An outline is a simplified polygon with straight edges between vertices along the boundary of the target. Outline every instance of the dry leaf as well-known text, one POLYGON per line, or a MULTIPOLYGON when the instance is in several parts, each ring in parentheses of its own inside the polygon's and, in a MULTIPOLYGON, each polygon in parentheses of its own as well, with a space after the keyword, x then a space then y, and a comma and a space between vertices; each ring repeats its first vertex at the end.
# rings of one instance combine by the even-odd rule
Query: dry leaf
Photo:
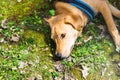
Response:
POLYGON ((100 26, 96 26, 103 31, 106 31, 106 29, 104 25, 98 25, 100 26))
POLYGON ((56 70, 60 72, 63 71, 64 65, 63 67, 62 63, 59 61, 58 60, 54 66, 56 70))
POLYGON ((105 37, 106 30, 107 30, 105 26, 104 25, 101 25, 97 26, 97 27, 102 30, 100 34, 101 38, 105 37))
POLYGON ((28 80, 36 80, 36 77, 34 76, 30 76, 32 77, 28 78, 28 80))
POLYGON ((93 40, 93 36, 89 36, 86 40, 85 38, 84 41, 85 43, 91 40, 92 38, 93 40))
POLYGON ((25 62, 20 61, 19 64, 18 68, 19 68, 23 69, 26 65, 27 67, 27 63, 25 62))
POLYGON ((6 24, 7 19, 5 18, 3 21, 2 19, 1 26, 4 30, 5 29, 8 27, 6 24))
POLYGON ((103 77, 107 69, 106 67, 102 69, 102 75, 103 77))
POLYGON ((20 36, 17 34, 13 34, 11 38, 11 41, 18 42, 20 40, 20 36))
POLYGON ((21 2, 23 0, 18 0, 16 1, 21 2))
POLYGON ((81 45, 83 43, 81 42, 76 42, 76 45, 81 45))
POLYGON ((85 78, 85 80, 87 76, 88 76, 90 68, 86 66, 82 66, 83 69, 82 70, 81 69, 83 78, 85 78))

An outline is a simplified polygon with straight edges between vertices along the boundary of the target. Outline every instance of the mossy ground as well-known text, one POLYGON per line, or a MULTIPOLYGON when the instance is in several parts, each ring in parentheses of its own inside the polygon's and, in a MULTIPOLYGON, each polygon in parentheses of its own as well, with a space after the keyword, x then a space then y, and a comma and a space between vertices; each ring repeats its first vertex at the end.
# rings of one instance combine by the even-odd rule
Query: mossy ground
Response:
MULTIPOLYGON (((95 80, 93 79, 100 80, 116 80, 120 77, 116 76, 120 74, 116 71, 118 70, 116 65, 120 62, 120 58, 118 53, 116 51, 115 53, 115 48, 112 40, 109 34, 110 33, 107 33, 103 34, 104 31, 98 28, 97 26, 102 25, 105 27, 105 24, 102 17, 96 18, 94 19, 93 23, 88 24, 84 29, 83 34, 83 35, 78 38, 76 42, 76 44, 69 58, 59 61, 54 60, 53 55, 55 50, 55 46, 54 42, 50 39, 50 29, 46 22, 45 22, 43 18, 53 15, 54 15, 54 9, 50 9, 48 3, 46 3, 44 7, 39 10, 38 9, 33 11, 33 13, 28 16, 24 16, 21 20, 21 18, 17 20, 13 18, 14 19, 7 20, 6 24, 7 28, 0 27, 0 80, 52 80, 71 80, 69 79, 78 80, 84 80, 82 72, 83 66, 89 66, 87 67, 91 69, 87 72, 89 73, 87 80, 95 80), (20 36, 18 41, 16 42, 15 38, 12 38, 13 34, 16 34, 20 36), (103 69, 107 69, 106 71, 103 69)), ((1 19, 1 23, 2 25, 3 16, 0 19, 1 19)))

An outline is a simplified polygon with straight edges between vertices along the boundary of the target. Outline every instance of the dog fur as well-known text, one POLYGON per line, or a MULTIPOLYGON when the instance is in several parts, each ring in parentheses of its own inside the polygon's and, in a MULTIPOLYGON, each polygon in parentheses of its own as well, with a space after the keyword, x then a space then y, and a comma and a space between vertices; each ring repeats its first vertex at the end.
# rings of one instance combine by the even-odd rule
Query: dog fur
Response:
MULTIPOLYGON (((55 41, 56 45, 56 53, 55 53, 57 57, 64 58, 68 57, 69 56, 74 45, 77 38, 81 33, 84 27, 87 23, 89 19, 87 15, 84 12, 77 8, 67 3, 59 1, 58 1, 56 2, 55 3, 56 15, 48 19, 44 19, 50 24, 51 32, 51 38, 55 41)), ((113 20, 112 14, 113 15, 118 18, 120 18, 120 11, 114 7, 110 4, 109 4, 108 0, 81 0, 86 3, 93 8, 96 13, 101 13, 103 16, 108 28, 109 32, 111 35, 113 39, 116 46, 116 51, 120 52, 120 36, 115 24, 113 20)))

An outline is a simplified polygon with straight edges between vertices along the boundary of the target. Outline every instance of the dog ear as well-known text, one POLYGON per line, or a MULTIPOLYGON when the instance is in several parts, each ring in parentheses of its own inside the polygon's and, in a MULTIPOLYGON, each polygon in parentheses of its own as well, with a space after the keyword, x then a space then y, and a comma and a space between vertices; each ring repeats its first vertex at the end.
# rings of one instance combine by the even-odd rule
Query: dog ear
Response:
POLYGON ((44 18, 45 21, 49 23, 51 29, 52 26, 54 17, 50 17, 52 18, 44 18))
POLYGON ((45 21, 49 23, 49 19, 48 18, 44 18, 45 21))
POLYGON ((46 22, 51 23, 53 19, 53 17, 49 18, 44 18, 44 19, 46 22))
POLYGON ((67 16, 64 18, 64 22, 72 25, 76 30, 81 31, 82 31, 82 30, 84 26, 84 24, 81 17, 77 16, 67 16))

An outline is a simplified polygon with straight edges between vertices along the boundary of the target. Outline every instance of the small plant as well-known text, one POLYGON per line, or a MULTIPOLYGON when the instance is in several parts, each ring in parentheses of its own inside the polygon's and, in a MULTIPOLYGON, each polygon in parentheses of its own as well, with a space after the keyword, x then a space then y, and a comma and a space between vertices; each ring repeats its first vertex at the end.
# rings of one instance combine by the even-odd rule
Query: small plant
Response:
POLYGON ((49 9, 49 13, 53 16, 55 15, 55 11, 56 10, 52 9, 50 11, 49 9))

